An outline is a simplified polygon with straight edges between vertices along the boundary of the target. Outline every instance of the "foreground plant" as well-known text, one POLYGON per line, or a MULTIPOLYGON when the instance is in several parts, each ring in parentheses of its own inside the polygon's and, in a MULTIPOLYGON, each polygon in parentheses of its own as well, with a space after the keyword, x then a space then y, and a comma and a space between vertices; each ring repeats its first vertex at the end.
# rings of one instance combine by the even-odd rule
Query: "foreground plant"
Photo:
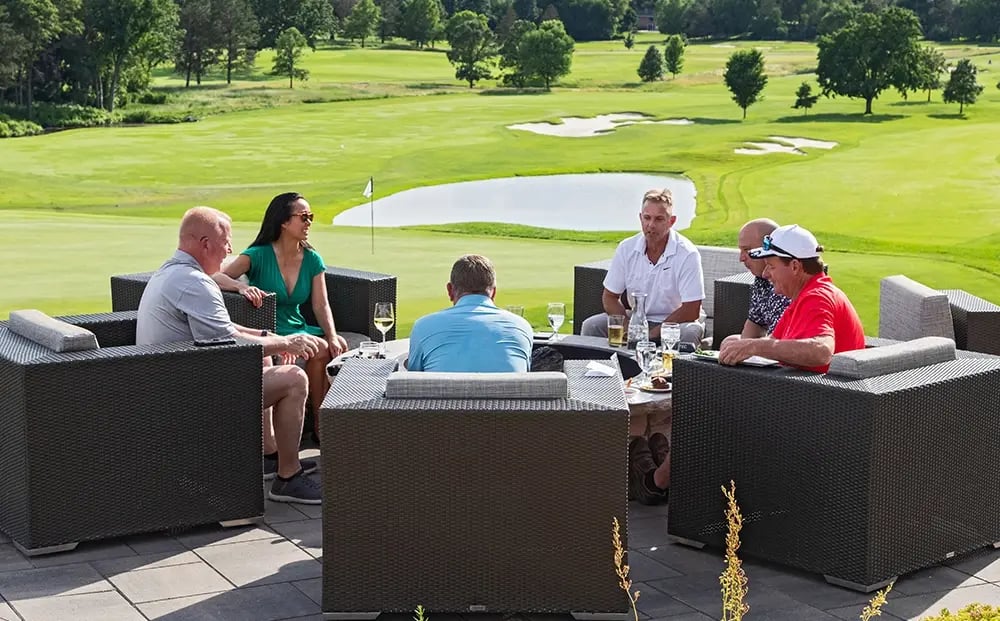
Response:
POLYGON ((619 586, 626 594, 631 604, 635 621, 639 620, 636 603, 640 595, 639 590, 631 591, 632 582, 629 577, 629 566, 624 563, 625 551, 622 544, 620 534, 620 526, 616 517, 613 517, 612 537, 614 552, 614 562, 617 574, 619 578, 619 586))
POLYGON ((413 618, 414 621, 429 621, 430 617, 425 615, 425 611, 422 605, 418 605, 415 610, 415 614, 413 618))
POLYGON ((744 602, 748 591, 747 584, 748 580, 742 567, 742 563, 737 554, 740 544, 739 534, 742 527, 742 516, 735 495, 735 483, 731 480, 729 489, 722 487, 722 491, 727 500, 727 508, 725 514, 727 526, 725 562, 726 567, 720 577, 722 597, 722 621, 740 621, 749 610, 749 605, 744 602))
POLYGON ((881 608, 886 602, 887 596, 894 585, 894 581, 888 584, 885 588, 881 590, 870 600, 869 605, 865 607, 860 616, 861 621, 868 621, 882 614, 881 608))

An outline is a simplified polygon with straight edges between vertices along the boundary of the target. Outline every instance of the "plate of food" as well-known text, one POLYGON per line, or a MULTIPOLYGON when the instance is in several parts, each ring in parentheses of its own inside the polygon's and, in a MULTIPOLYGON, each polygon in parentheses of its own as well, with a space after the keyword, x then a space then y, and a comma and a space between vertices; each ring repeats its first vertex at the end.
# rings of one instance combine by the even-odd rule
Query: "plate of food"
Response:
POLYGON ((692 355, 696 358, 708 360, 719 361, 719 350, 699 350, 701 349, 695 351, 692 355))
POLYGON ((638 385, 639 389, 648 392, 660 393, 669 392, 672 390, 672 384, 664 376, 652 376, 645 382, 638 385))

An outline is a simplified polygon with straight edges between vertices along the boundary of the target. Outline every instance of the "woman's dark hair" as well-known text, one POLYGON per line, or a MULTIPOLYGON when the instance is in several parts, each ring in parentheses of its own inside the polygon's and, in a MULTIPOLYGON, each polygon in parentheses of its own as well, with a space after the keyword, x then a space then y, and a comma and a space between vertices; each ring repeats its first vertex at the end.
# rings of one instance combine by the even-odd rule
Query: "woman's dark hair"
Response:
MULTIPOLYGON (((271 201, 265 213, 258 235, 250 245, 250 247, 268 245, 279 239, 282 230, 282 226, 291 216, 291 207, 294 202, 300 199, 304 199, 304 195, 294 192, 287 192, 275 196, 271 201)), ((312 248, 307 242, 303 241, 302 246, 306 248, 312 248)))

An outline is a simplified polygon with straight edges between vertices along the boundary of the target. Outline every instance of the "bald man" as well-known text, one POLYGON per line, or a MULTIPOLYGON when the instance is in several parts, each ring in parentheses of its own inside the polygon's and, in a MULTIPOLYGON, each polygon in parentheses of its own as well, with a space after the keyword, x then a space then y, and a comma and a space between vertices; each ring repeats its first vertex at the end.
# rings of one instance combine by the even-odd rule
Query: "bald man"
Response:
POLYGON ((210 275, 219 271, 223 260, 231 251, 231 219, 223 212, 207 207, 196 207, 185 213, 180 226, 178 249, 150 279, 139 304, 136 343, 140 345, 192 340, 203 341, 239 337, 262 345, 265 358, 262 362, 264 472, 276 478, 267 496, 273 501, 312 504, 321 504, 321 490, 318 484, 306 475, 316 469, 316 463, 298 458, 308 384, 304 371, 295 365, 271 366, 270 355, 288 355, 309 358, 327 345, 320 339, 305 333, 284 337, 233 324, 225 307, 221 291, 210 275))
POLYGON ((764 237, 770 235, 779 225, 773 220, 763 218, 749 221, 741 227, 738 236, 738 245, 740 253, 740 260, 755 277, 752 285, 748 315, 741 334, 741 338, 761 338, 772 332, 790 302, 789 298, 775 292, 772 282, 762 276, 767 263, 762 259, 754 259, 748 254, 751 250, 760 246, 764 237))

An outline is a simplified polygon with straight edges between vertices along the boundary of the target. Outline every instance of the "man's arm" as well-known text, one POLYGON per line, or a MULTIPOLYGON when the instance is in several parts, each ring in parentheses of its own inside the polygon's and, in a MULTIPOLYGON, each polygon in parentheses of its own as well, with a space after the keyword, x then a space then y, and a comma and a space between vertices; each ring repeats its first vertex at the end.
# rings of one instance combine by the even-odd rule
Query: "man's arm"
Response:
POLYGON ((766 328, 748 319, 746 320, 740 336, 743 338, 761 338, 767 335, 766 328))
POLYGON ((606 313, 610 315, 626 315, 626 310, 621 301, 621 292, 617 293, 617 294, 605 288, 602 294, 602 305, 606 313))
POLYGON ((241 338, 263 345, 263 354, 269 356, 287 353, 308 359, 317 353, 321 347, 325 347, 326 343, 320 338, 307 334, 300 333, 286 337, 270 333, 266 336, 262 336, 262 330, 250 328, 236 324, 232 324, 241 338))
POLYGON ((698 321, 700 314, 701 300, 689 302, 684 302, 663 321, 670 322, 682 323, 698 321))
POLYGON ((734 335, 726 338, 721 346, 719 359, 721 363, 735 365, 755 355, 775 360, 798 367, 823 367, 829 364, 834 352, 835 341, 833 336, 824 335, 805 339, 775 339, 769 336, 761 338, 742 338, 734 335))

